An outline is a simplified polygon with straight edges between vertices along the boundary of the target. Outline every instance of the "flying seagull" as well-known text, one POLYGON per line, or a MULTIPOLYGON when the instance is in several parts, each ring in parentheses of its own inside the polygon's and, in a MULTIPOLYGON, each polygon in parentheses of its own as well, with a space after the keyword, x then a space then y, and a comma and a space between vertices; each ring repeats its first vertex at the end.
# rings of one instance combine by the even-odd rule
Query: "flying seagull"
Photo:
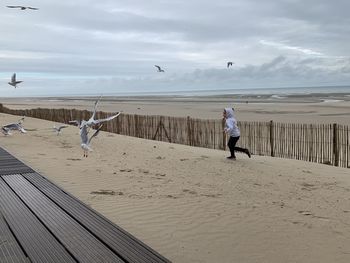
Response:
POLYGON ((156 65, 155 66, 158 70, 158 72, 164 72, 164 71, 163 68, 162 70, 160 66, 156 65))
POLYGON ((20 123, 13 123, 9 124, 2 126, 1 130, 4 135, 11 135, 13 134, 9 132, 12 130, 17 130, 21 132, 21 133, 25 133, 27 132, 22 126, 20 123))
POLYGON ((228 68, 234 64, 233 62, 227 62, 227 68, 228 68))
POLYGON ((122 113, 120 112, 112 116, 108 117, 104 119, 95 119, 96 111, 99 100, 96 100, 94 104, 94 108, 93 113, 89 120, 87 121, 83 120, 79 122, 80 121, 75 120, 71 121, 68 122, 70 123, 78 125, 80 129, 84 126, 88 126, 90 129, 93 125, 94 126, 103 122, 109 121, 112 120, 117 117, 122 113))
POLYGON ((53 130, 57 132, 57 136, 62 132, 60 131, 64 128, 67 128, 69 126, 67 125, 61 125, 57 127, 54 125, 53 130))
POLYGON ((39 8, 32 7, 18 6, 6 6, 9 8, 17 8, 23 10, 29 9, 30 10, 39 10, 39 8))
POLYGON ((86 125, 85 125, 81 128, 80 128, 81 146, 82 150, 83 148, 84 153, 83 157, 88 157, 88 152, 92 150, 90 146, 90 145, 92 138, 96 137, 100 131, 103 125, 104 124, 101 124, 90 138, 88 138, 88 134, 89 132, 86 125))
POLYGON ((11 82, 8 82, 8 84, 15 87, 16 88, 17 88, 17 84, 21 83, 22 82, 24 81, 17 81, 16 78, 16 73, 14 73, 11 78, 11 82))

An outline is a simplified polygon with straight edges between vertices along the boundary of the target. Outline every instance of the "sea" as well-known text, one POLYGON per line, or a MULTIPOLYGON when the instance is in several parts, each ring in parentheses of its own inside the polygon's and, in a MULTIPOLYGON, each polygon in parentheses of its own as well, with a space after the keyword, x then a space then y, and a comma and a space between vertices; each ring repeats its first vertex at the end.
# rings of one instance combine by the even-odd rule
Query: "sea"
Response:
MULTIPOLYGON (((348 86, 333 86, 311 87, 294 87, 272 88, 256 88, 234 89, 222 89, 200 90, 189 90, 167 91, 152 91, 144 92, 146 91, 130 92, 120 92, 104 93, 103 96, 191 96, 208 96, 231 95, 269 95, 276 96, 277 99, 280 96, 298 95, 317 94, 346 94, 350 96, 350 85, 348 86)), ((98 94, 89 94, 92 96, 101 95, 100 93, 98 94)), ((75 94, 78 96, 83 94, 75 94)))

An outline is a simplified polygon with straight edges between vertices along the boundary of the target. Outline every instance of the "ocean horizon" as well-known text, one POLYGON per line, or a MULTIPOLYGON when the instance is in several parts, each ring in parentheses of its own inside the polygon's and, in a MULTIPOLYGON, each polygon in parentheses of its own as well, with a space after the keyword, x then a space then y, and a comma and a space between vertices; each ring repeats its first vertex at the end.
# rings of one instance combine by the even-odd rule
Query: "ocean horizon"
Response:
POLYGON ((131 97, 144 96, 177 96, 181 97, 204 96, 213 96, 236 95, 254 96, 255 95, 272 95, 281 96, 298 95, 321 94, 346 94, 350 95, 350 85, 348 86, 343 86, 299 87, 266 88, 255 88, 233 89, 217 89, 195 90, 184 90, 162 91, 132 91, 108 92, 104 93, 100 92, 90 93, 75 93, 67 94, 69 93, 55 94, 34 94, 32 95, 26 94, 14 96, 2 96, 3 98, 24 97, 89 97, 102 96, 106 97, 111 96, 131 97))

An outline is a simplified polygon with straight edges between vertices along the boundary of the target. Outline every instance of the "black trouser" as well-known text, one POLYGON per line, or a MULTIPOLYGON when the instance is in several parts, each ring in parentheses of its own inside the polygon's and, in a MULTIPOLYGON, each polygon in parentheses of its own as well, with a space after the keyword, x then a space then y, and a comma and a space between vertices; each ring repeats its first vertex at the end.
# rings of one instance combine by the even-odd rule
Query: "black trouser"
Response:
POLYGON ((231 158, 232 157, 236 158, 235 153, 235 151, 246 153, 247 153, 247 149, 239 147, 236 147, 236 144, 240 137, 240 136, 236 137, 230 137, 230 138, 228 142, 228 146, 230 150, 231 154, 231 158))

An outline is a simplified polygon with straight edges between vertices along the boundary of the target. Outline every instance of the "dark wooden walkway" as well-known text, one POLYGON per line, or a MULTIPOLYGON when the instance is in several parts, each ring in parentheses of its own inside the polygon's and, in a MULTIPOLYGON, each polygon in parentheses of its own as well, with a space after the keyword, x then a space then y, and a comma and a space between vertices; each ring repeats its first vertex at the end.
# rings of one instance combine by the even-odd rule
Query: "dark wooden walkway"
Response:
POLYGON ((41 262, 45 263, 52 262, 62 263, 71 262, 171 262, 155 251, 101 215, 33 170, 0 147, 0 262, 41 262))

